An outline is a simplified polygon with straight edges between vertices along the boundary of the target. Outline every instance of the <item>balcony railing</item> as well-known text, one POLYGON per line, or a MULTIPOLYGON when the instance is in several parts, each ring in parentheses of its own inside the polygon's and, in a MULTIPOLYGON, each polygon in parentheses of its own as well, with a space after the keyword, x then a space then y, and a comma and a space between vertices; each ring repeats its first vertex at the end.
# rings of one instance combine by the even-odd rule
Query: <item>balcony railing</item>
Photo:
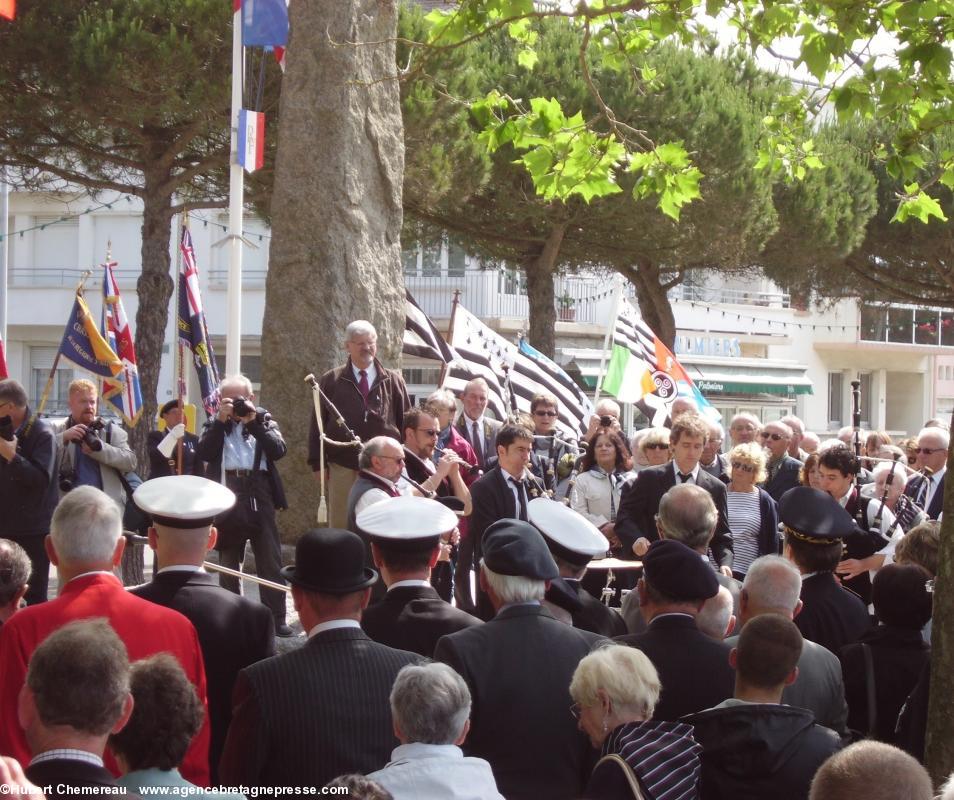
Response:
POLYGON ((859 338, 863 341, 918 345, 938 347, 954 347, 954 311, 941 309, 894 305, 889 306, 861 305, 859 338))
POLYGON ((691 301, 710 304, 722 304, 743 305, 776 308, 791 308, 790 294, 778 292, 759 292, 746 290, 723 288, 710 288, 702 286, 686 285, 680 285, 670 291, 670 300, 678 300, 691 301))
MULTIPOLYGON (((72 267, 32 268, 10 267, 8 274, 8 286, 26 288, 57 288, 64 287, 75 288, 79 282, 84 270, 72 267)), ((121 288, 135 286, 141 272, 140 268, 126 268, 114 269, 114 275, 121 288)), ((94 268, 87 284, 88 288, 94 284, 101 285, 102 279, 102 272, 100 268, 94 268)))

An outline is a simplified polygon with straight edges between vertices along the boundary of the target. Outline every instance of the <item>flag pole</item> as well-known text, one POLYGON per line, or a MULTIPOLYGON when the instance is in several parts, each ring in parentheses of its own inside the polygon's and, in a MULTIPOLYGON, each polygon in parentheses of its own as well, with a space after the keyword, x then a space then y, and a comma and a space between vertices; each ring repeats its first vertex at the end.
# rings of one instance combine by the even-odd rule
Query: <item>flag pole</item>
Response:
MULTIPOLYGON (((179 215, 178 236, 178 246, 176 252, 176 271, 174 316, 175 322, 174 328, 176 363, 174 382, 178 409, 179 407, 181 421, 185 422, 183 400, 185 376, 184 369, 184 354, 182 341, 178 331, 178 325, 180 302, 180 292, 182 265, 182 237, 183 229, 188 227, 187 215, 183 213, 179 215)), ((184 447, 184 436, 178 439, 176 447, 176 471, 178 475, 183 475, 184 447)))
POLYGON ((228 237, 230 257, 229 262, 227 299, 226 374, 233 375, 240 373, 241 351, 242 269, 244 182, 243 168, 238 159, 238 136, 242 104, 244 65, 242 41, 242 15, 241 4, 237 4, 233 16, 231 96, 230 176, 228 237))
POLYGON ((593 403, 595 407, 599 399, 606 364, 607 354, 610 346, 611 338, 613 332, 618 318, 623 297, 623 293, 624 287, 622 277, 617 273, 614 277, 616 288, 613 304, 606 331, 601 356, 599 370, 594 395, 593 403))
MULTIPOLYGON (((453 348, 453 336, 457 309, 460 301, 461 289, 455 289, 453 293, 452 306, 452 312, 450 318, 447 337, 447 341, 453 348)), ((447 363, 442 363, 438 384, 438 387, 444 386, 443 385, 448 369, 447 363)))

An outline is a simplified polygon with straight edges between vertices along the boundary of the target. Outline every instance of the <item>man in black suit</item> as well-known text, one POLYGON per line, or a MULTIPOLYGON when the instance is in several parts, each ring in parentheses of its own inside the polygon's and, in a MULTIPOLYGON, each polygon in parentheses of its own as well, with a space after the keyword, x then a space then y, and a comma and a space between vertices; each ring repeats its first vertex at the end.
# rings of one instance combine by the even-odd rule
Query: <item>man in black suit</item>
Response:
POLYGON ((463 746, 465 754, 486 759, 491 764, 500 792, 510 800, 568 800, 579 797, 591 764, 589 743, 576 726, 570 708, 569 684, 577 664, 601 638, 556 621, 540 606, 548 583, 559 575, 557 567, 539 532, 531 524, 507 518, 489 527, 484 534, 480 581, 497 615, 489 622, 441 638, 434 657, 454 668, 468 684, 473 700, 470 735, 463 746))
POLYGON ((272 615, 263 604, 235 594, 219 586, 217 579, 203 570, 202 565, 208 550, 214 547, 217 532, 212 525, 213 518, 230 508, 235 502, 235 495, 224 486, 200 477, 183 475, 151 479, 136 489, 134 500, 154 521, 148 533, 150 547, 154 550, 159 569, 151 582, 131 590, 139 597, 180 612, 195 625, 205 664, 211 734, 209 754, 211 785, 218 785, 218 767, 231 717, 231 696, 240 669, 276 654, 272 615))
POLYGON ((801 600, 804 608, 794 621, 804 637, 836 653, 846 644, 856 641, 872 625, 866 606, 860 597, 836 582, 834 571, 841 559, 845 540, 856 532, 855 520, 838 502, 825 492, 807 487, 798 487, 785 494, 779 505, 779 517, 784 527, 784 556, 794 563, 802 575, 801 600))
POLYGON ((496 436, 502 426, 500 422, 484 415, 488 404, 488 386, 484 378, 476 378, 466 383, 461 397, 463 412, 458 418, 455 424, 458 430, 473 447, 477 460, 477 466, 485 470, 489 459, 495 455, 496 436))
POLYGON ((658 539, 655 523, 655 518, 662 496, 677 483, 689 483, 702 487, 711 494, 718 511, 718 523, 710 545, 714 559, 724 574, 731 576, 732 558, 732 536, 729 528, 725 484, 701 469, 699 463, 708 435, 708 429, 704 420, 697 415, 686 413, 678 417, 671 427, 670 445, 674 458, 670 463, 641 470, 634 481, 623 488, 614 531, 624 546, 624 553, 635 552, 637 556, 645 553, 650 543, 658 539))
MULTIPOLYGON (((498 463, 470 487, 473 510, 469 523, 469 537, 472 544, 474 563, 478 562, 482 555, 482 537, 489 526, 502 519, 516 519, 527 520, 527 505, 531 499, 545 495, 543 484, 526 469, 530 461, 533 443, 533 434, 525 426, 508 424, 502 427, 497 436, 496 445, 498 463)), ((486 620, 494 615, 493 609, 478 583, 476 608, 469 608, 459 600, 458 606, 486 620)), ((470 571, 468 566, 465 579, 468 584, 470 571)), ((463 549, 458 558, 466 558, 463 549)))
POLYGON ((204 463, 195 455, 199 440, 196 435, 186 431, 183 419, 183 411, 177 400, 170 400, 162 406, 159 415, 165 425, 165 432, 157 430, 148 434, 147 443, 150 466, 149 478, 154 478, 179 474, 177 469, 178 451, 178 441, 182 439, 183 459, 183 469, 181 474, 204 476, 204 463))
POLYGON ((802 463, 788 454, 789 445, 793 437, 793 430, 779 420, 765 424, 759 435, 767 456, 767 479, 761 486, 777 503, 786 491, 799 485, 799 474, 802 463))
POLYGON ((129 664, 126 647, 105 619, 94 619, 69 623, 51 634, 33 653, 17 709, 5 709, 5 713, 17 713, 33 756, 25 772, 27 778, 39 787, 47 787, 47 797, 74 797, 82 793, 94 794, 121 793, 114 778, 102 763, 108 735, 120 731, 132 714, 133 703, 129 682, 129 664))
POLYGON ((652 716, 656 720, 673 721, 687 714, 709 708, 732 696, 735 676, 729 662, 730 647, 725 642, 712 639, 698 630, 695 620, 705 601, 718 593, 719 585, 713 570, 698 554, 680 542, 664 539, 652 543, 643 560, 643 574, 637 585, 642 613, 649 624, 646 633, 618 637, 615 641, 641 649, 656 666, 663 692, 652 716))
POLYGON ((337 776, 354 772, 365 774, 383 766, 398 743, 392 728, 388 699, 394 679, 402 666, 419 661, 419 656, 373 642, 360 628, 359 619, 379 575, 365 566, 365 546, 361 539, 350 531, 330 528, 307 531, 297 542, 295 564, 281 571, 291 584, 293 601, 310 641, 303 647, 242 669, 234 691, 233 714, 220 767, 221 781, 232 786, 323 786, 337 776))
POLYGON ((925 510, 931 520, 937 520, 943 509, 943 501, 947 456, 950 440, 950 433, 942 428, 928 427, 921 430, 917 438, 917 468, 923 472, 930 469, 930 474, 913 477, 907 484, 904 492, 918 505, 925 510))
POLYGON ((376 642, 431 658, 439 637, 482 623, 478 619, 444 601, 429 582, 430 573, 446 545, 440 539, 457 525, 456 514, 435 500, 417 497, 395 497, 367 507, 357 518, 358 526, 370 537, 373 560, 389 590, 382 600, 366 608, 361 617, 361 628, 376 642))
MULTIPOLYGON (((609 545, 605 537, 595 525, 578 513, 562 503, 555 503, 543 497, 530 501, 528 508, 530 522, 541 532, 559 570, 561 579, 579 603, 570 613, 573 627, 610 637, 626 634, 626 627, 619 612, 602 603, 582 587, 581 582, 587 570, 587 566, 594 557, 605 555, 609 545)), ((552 583, 546 599, 551 600, 552 583)))
MULTIPOLYGON (((811 711, 818 724, 831 729, 847 739, 847 708, 841 665, 837 656, 820 645, 805 638, 798 662, 798 676, 796 681, 785 686, 782 695, 782 703, 811 711)), ((775 613, 794 620, 801 613, 803 606, 800 596, 802 582, 801 575, 793 563, 776 555, 766 555, 753 561, 746 575, 741 594, 740 629, 757 616, 775 613)), ((732 646, 737 647, 738 635, 725 640, 732 646)))

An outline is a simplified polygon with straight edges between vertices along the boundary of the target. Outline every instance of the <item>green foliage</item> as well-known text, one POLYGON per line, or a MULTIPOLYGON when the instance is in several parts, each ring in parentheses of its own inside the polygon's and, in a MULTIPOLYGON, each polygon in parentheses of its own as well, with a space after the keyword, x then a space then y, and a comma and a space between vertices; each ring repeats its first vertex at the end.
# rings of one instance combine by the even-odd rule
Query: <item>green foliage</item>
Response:
MULTIPOLYGON (((954 122, 951 82, 954 0, 888 0, 876 4, 837 0, 705 0, 668 0, 640 5, 622 0, 586 0, 574 5, 557 3, 535 6, 528 0, 463 0, 456 8, 430 13, 429 45, 449 49, 491 30, 505 29, 523 44, 518 60, 525 68, 535 68, 534 43, 527 39, 528 21, 560 16, 587 38, 587 58, 598 69, 639 78, 637 60, 664 42, 698 43, 712 40, 709 30, 717 16, 736 29, 740 43, 750 49, 771 48, 785 37, 797 37, 801 46, 796 62, 820 83, 821 93, 795 92, 782 86, 766 113, 767 129, 759 148, 759 167, 790 181, 802 180, 825 164, 823 156, 812 150, 813 129, 826 106, 817 102, 818 96, 829 98, 842 124, 864 118, 894 132, 886 151, 905 159, 936 131, 954 122), (877 52, 889 35, 896 43, 893 54, 877 52)), ((899 192, 896 219, 928 219, 939 213, 919 184, 916 191, 899 192)), ((664 139, 647 127, 650 146, 638 136, 615 135, 629 153, 649 153, 664 139)), ((624 109, 611 104, 586 120, 596 128, 626 113, 624 109)), ((556 198, 579 190, 576 183, 553 185, 551 172, 538 170, 535 178, 545 180, 556 198)), ((593 181, 605 186, 615 172, 635 162, 625 157, 607 171, 594 172, 593 181)), ((668 193, 673 182, 654 179, 644 182, 640 191, 668 193)), ((507 108, 511 120, 533 113, 528 103, 507 108)), ((660 202, 670 211, 682 206, 670 195, 660 202)), ((487 123, 499 129, 505 122, 499 118, 487 123)), ((947 167, 935 162, 934 170, 946 174, 947 167)), ((563 116, 571 117, 575 107, 567 105, 563 116)), ((638 157, 635 164, 659 163, 638 157)))

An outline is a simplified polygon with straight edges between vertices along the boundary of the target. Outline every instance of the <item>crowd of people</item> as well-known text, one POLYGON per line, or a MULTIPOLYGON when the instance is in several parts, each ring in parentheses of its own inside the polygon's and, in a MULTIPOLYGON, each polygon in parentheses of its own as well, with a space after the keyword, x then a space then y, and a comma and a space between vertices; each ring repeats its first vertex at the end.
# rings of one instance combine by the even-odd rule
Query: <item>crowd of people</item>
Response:
POLYGON ((558 429, 559 400, 548 393, 533 397, 529 415, 498 421, 488 416, 488 386, 478 377, 458 397, 439 389, 413 408, 401 375, 376 359, 376 332, 361 320, 345 332, 346 364, 322 376, 308 459, 329 509, 329 527, 301 532, 292 564, 283 565, 275 512, 287 506, 276 464, 287 452, 280 428, 242 375, 223 379, 218 410, 197 435, 187 434, 178 402, 160 409, 166 430, 150 437, 148 481, 130 480, 137 463, 122 427, 98 417, 96 384, 78 379, 69 388, 70 417, 57 424, 31 414, 22 385, 0 380, 0 495, 6 523, 0 553, 0 782, 21 792, 66 797, 75 786, 106 793, 217 787, 219 795, 257 795, 262 787, 305 787, 367 798, 648 799, 934 797, 923 762, 928 697, 932 602, 949 431, 934 419, 911 441, 849 429, 821 442, 794 416, 764 421, 738 413, 725 430, 682 397, 673 402, 669 425, 625 435, 617 403, 604 398, 579 442, 558 429), (144 516, 157 570, 149 582, 129 589, 117 578, 131 511, 144 516), (240 573, 251 543, 261 602, 242 596, 240 573), (285 617, 288 593, 305 637, 276 651, 276 637, 295 636, 285 617), (212 549, 231 573, 213 577, 203 566, 212 549), (47 601, 50 565, 57 574, 58 595, 47 601))

